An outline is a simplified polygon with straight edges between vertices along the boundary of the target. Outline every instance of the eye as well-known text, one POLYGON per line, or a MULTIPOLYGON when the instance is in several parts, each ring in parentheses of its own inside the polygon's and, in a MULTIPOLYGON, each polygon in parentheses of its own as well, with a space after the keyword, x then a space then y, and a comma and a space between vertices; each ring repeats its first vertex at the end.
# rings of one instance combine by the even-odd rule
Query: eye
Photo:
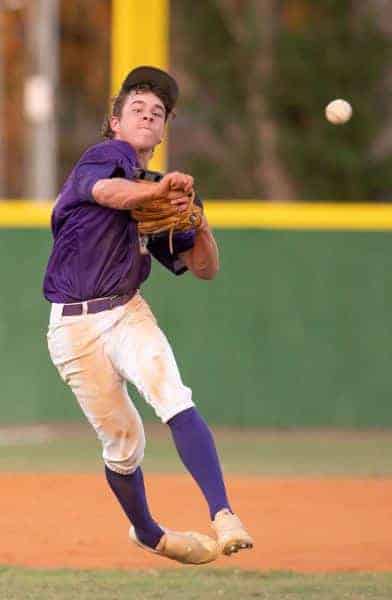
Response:
POLYGON ((131 112, 135 114, 140 114, 142 111, 142 109, 138 107, 135 107, 131 109, 131 112))
POLYGON ((152 114, 155 117, 159 118, 163 118, 163 114, 162 113, 157 111, 153 111, 152 114))

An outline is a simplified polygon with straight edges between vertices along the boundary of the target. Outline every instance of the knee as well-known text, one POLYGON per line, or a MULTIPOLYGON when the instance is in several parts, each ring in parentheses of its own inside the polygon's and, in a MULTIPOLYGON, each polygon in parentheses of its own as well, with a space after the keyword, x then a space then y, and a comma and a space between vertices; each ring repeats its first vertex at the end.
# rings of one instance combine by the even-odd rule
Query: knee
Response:
POLYGON ((195 406, 192 400, 192 391, 186 386, 183 385, 171 394, 167 401, 163 401, 155 403, 151 401, 150 403, 153 407, 157 415, 163 423, 168 423, 168 421, 177 415, 195 406))
POLYGON ((134 428, 131 430, 125 427, 117 429, 110 438, 103 442, 103 458, 106 465, 109 469, 122 475, 126 475, 134 472, 139 467, 143 460, 145 447, 145 436, 143 427, 141 423, 135 432, 134 428))

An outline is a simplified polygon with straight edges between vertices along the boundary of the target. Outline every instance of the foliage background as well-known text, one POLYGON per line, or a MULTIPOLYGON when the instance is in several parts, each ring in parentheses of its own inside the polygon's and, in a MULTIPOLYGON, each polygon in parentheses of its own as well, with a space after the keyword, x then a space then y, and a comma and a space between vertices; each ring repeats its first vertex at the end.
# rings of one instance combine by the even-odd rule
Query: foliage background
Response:
MULTIPOLYGON (((392 83, 391 71, 392 7, 390 2, 339 0, 247 0, 203 0, 202 4, 187 0, 171 0, 171 70, 178 79, 182 92, 178 117, 171 125, 169 167, 192 172, 204 197, 232 199, 335 201, 389 201, 391 186, 392 113, 389 101, 392 83), (335 97, 344 97, 353 103, 355 117, 345 127, 333 127, 325 121, 323 113, 326 104, 335 97)), ((60 136, 59 187, 84 148, 98 140, 101 121, 108 105, 110 70, 110 0, 61 0, 60 32, 61 60, 57 107, 60 136)), ((6 10, 4 0, 0 5, 6 87, 4 114, 7 153, 6 188, 8 197, 21 197, 25 194, 24 167, 26 159, 26 125, 23 115, 23 82, 27 72, 25 17, 22 2, 19 10, 6 10)))

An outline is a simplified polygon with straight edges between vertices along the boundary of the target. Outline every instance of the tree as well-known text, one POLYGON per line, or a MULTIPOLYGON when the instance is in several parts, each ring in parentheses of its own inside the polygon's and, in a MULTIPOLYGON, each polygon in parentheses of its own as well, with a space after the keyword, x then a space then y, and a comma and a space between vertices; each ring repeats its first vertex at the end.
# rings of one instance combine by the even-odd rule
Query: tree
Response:
POLYGON ((304 19, 293 22, 286 18, 283 22, 277 42, 277 65, 271 81, 271 102, 281 127, 281 148, 287 167, 301 186, 301 196, 307 200, 359 201, 380 199, 391 184, 391 160, 374 156, 373 144, 383 127, 386 105, 382 90, 387 66, 391 58, 391 40, 379 29, 374 11, 356 11, 356 5, 347 0, 319 0, 316 5, 310 0, 295 0, 304 7, 304 19), (350 123, 342 127, 333 127, 322 118, 323 107, 332 99, 340 96, 352 102, 355 116, 350 123))
MULTIPOLYGON (((274 43, 279 13, 279 3, 275 0, 269 2, 225 0, 208 0, 202 3, 195 3, 190 0, 173 2, 174 32, 172 36, 172 54, 175 68, 184 71, 186 116, 174 131, 173 138, 177 146, 174 155, 175 160, 189 164, 192 169, 202 173, 203 184, 210 196, 254 196, 266 199, 293 199, 295 195, 295 184, 288 174, 279 154, 277 145, 278 127, 269 107, 265 92, 274 67, 274 43), (182 130, 192 129, 192 147, 187 149, 181 141, 182 130), (191 13, 192 19, 184 18, 191 13)), ((189 145, 189 135, 185 140, 189 145)))
POLYGON ((189 168, 203 184, 209 196, 254 197, 271 200, 381 200, 390 188, 392 173, 391 159, 374 151, 375 141, 381 139, 385 116, 389 110, 384 92, 387 67, 391 58, 391 38, 380 29, 374 10, 358 10, 358 3, 347 0, 271 0, 267 2, 254 0, 205 0, 202 4, 188 0, 173 0, 172 63, 184 90, 184 116, 175 124, 172 139, 174 143, 173 156, 177 164, 189 168), (348 125, 338 128, 327 123, 323 115, 325 105, 338 96, 353 102, 355 116, 348 125), (192 150, 185 149, 192 139, 192 150))

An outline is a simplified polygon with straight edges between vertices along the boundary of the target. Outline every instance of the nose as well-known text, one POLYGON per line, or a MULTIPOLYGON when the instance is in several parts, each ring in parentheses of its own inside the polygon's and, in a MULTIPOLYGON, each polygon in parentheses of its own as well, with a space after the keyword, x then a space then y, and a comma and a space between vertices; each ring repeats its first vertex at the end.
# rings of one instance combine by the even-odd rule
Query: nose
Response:
POLYGON ((153 120, 153 116, 148 114, 144 114, 143 116, 143 120, 151 121, 153 120))

